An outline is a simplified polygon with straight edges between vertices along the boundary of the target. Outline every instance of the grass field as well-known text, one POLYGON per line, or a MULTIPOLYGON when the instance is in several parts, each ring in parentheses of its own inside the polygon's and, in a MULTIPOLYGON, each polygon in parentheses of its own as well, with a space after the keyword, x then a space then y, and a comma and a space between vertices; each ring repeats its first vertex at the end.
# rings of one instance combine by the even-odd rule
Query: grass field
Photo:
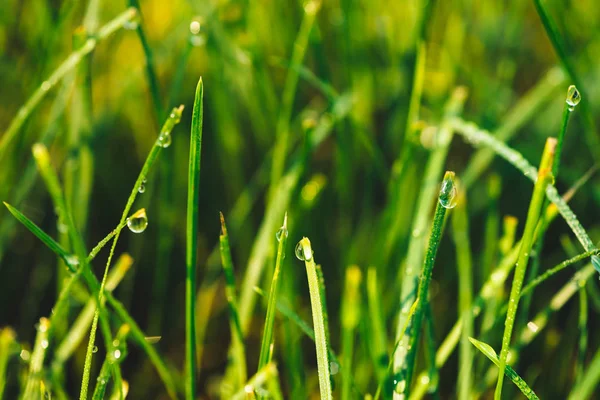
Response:
POLYGON ((600 10, 595 1, 523 0, 498 1, 374 0, 243 1, 71 0, 3 0, 0 6, 0 201, 0 349, 0 399, 414 399, 592 399, 600 397, 600 285, 600 176, 600 10))

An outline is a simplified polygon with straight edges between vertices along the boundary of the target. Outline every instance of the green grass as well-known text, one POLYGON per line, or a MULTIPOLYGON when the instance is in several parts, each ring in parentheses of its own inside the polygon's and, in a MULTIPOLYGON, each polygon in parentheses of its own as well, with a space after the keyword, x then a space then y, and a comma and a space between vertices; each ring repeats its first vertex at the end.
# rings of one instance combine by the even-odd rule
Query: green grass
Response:
POLYGON ((600 303, 600 225, 595 212, 600 204, 598 177, 600 99, 596 86, 600 70, 594 57, 600 44, 600 15, 594 2, 447 2, 425 0, 268 3, 260 2, 163 2, 152 0, 61 2, 7 0, 0 18, 0 201, 0 303, 0 383, 0 398, 113 399, 184 398, 335 399, 401 399, 544 398, 592 399, 600 397, 599 336, 595 334, 600 303), (553 158, 542 151, 549 137, 556 137, 553 158))

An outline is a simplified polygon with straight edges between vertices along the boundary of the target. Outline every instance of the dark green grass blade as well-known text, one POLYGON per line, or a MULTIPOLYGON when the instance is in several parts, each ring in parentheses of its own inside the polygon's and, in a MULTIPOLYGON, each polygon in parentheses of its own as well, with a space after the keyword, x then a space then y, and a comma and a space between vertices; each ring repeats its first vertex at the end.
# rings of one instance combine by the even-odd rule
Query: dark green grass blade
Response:
POLYGON ((196 341, 195 312, 196 280, 197 244, 198 230, 198 213, 200 190, 199 186, 200 178, 202 134, 203 116, 203 81, 200 77, 196 90, 194 105, 192 115, 192 122, 190 140, 190 150, 188 182, 188 192, 186 226, 186 386, 186 397, 190 400, 195 399, 196 387, 196 341))

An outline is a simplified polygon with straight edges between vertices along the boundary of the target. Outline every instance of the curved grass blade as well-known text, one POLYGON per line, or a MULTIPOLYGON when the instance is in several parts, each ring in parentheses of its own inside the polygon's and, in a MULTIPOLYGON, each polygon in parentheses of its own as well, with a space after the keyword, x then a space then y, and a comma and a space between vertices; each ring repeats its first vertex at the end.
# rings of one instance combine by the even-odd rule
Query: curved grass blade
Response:
MULTIPOLYGON (((511 379, 514 383, 529 400, 537 400, 539 399, 532 389, 526 383, 510 366, 506 365, 504 374, 511 379)), ((487 344, 470 337, 469 341, 489 359, 497 366, 500 367, 500 363, 497 355, 493 348, 487 344)))

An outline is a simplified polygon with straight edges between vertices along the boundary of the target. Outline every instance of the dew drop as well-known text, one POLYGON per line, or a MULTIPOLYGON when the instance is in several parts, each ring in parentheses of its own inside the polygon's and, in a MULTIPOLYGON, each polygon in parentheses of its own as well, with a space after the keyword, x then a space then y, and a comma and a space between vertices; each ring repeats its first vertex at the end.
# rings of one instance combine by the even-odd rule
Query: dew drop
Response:
POLYGON ((163 148, 167 148, 171 145, 172 141, 172 138, 170 132, 161 132, 161 133, 158 138, 158 145, 163 148))
POLYGON ((116 340, 113 340, 112 344, 114 347, 118 347, 120 345, 120 341, 118 339, 114 339, 116 340))
POLYGON ((117 360, 121 357, 121 351, 118 349, 117 349, 113 351, 113 357, 116 361, 117 360))
POLYGON ((439 195, 439 201, 440 205, 447 209, 451 209, 455 207, 457 203, 456 200, 457 189, 454 183, 453 179, 446 178, 442 183, 439 195))
POLYGON ((43 339, 40 343, 42 348, 45 349, 47 349, 49 345, 49 343, 47 339, 43 339))
POLYGON ((287 239, 288 235, 288 231, 287 228, 283 227, 282 227, 277 231, 276 236, 276 238, 279 243, 282 239, 287 239))
POLYGON ((575 106, 577 106, 581 100, 581 96, 579 92, 575 86, 571 85, 568 89, 567 95, 566 102, 569 107, 569 111, 573 111, 575 106))
POLYGON ((138 190, 139 193, 144 193, 146 189, 145 186, 146 185, 142 182, 139 187, 138 190))
POLYGON ((142 208, 133 215, 127 219, 127 225, 130 230, 135 233, 140 233, 144 231, 147 227, 148 223, 146 212, 144 208, 142 208))
POLYGON ((98 346, 94 346, 92 349, 92 353, 97 353, 98 351, 98 346))
POLYGON ((70 254, 71 255, 67 255, 65 258, 68 264, 76 269, 77 269, 80 264, 80 260, 79 259, 76 255, 70 254))
POLYGON ((304 249, 303 245, 301 240, 296 246, 295 250, 295 254, 297 258, 301 261, 309 261, 312 259, 313 253, 312 255, 312 251, 310 248, 304 249))

